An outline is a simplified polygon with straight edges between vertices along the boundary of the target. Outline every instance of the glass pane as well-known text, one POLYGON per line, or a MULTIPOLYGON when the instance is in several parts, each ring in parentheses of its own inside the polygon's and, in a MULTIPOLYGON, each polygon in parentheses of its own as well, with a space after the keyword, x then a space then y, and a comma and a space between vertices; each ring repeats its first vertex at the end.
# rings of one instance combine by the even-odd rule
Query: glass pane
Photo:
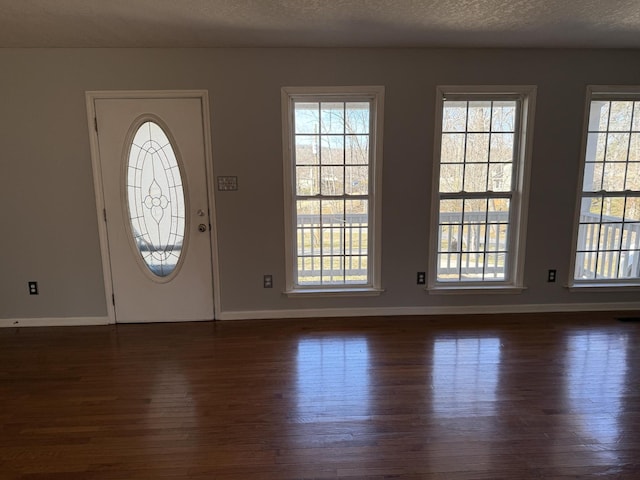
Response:
MULTIPOLYGON (((348 255, 362 255, 366 256, 368 252, 368 202, 365 200, 345 200, 345 253, 348 255)), ((366 271, 361 273, 366 275, 366 271)))
POLYGON ((604 164, 603 185, 603 189, 612 192, 622 191, 624 189, 626 168, 626 163, 613 163, 609 162, 604 164))
POLYGON ((328 227, 322 229, 322 255, 342 255, 345 253, 344 242, 344 229, 340 226, 337 225, 328 227))
POLYGON ((369 166, 345 166, 345 193, 351 195, 367 195, 369 187, 368 183, 369 173, 369 166))
POLYGON ((600 252, 597 257, 596 274, 596 278, 601 278, 608 279, 617 278, 617 274, 619 266, 619 253, 616 251, 611 251, 607 252, 600 252))
MULTIPOLYGON (((473 224, 466 224, 462 225, 462 230, 460 247, 463 252, 481 252, 484 248, 484 224, 471 223, 473 224)), ((463 272, 464 270, 464 262, 463 264, 463 272)))
POLYGON ((609 124, 609 131, 629 131, 631 128, 631 124, 633 108, 633 102, 629 101, 614 101, 611 106, 611 110, 609 124))
POLYGON ((485 223, 487 218, 487 199, 464 199, 464 223, 485 223))
POLYGON ((602 197, 592 196, 594 197, 584 197, 581 202, 581 209, 580 211, 581 215, 591 217, 588 221, 593 222, 599 222, 602 209, 602 197))
POLYGON ((330 164, 343 164, 345 151, 344 148, 344 136, 340 135, 325 135, 321 137, 321 163, 325 165, 330 164))
POLYGON ((298 165, 315 165, 319 163, 319 136, 313 135, 296 135, 295 140, 295 163, 298 165))
POLYGON ((321 123, 321 134, 345 134, 345 118, 344 113, 345 105, 341 102, 322 102, 321 105, 320 117, 321 123))
POLYGON ((461 275, 460 280, 465 281, 474 281, 481 280, 483 276, 484 258, 484 254, 480 253, 463 253, 461 256, 461 265, 460 269, 461 275))
POLYGON ((487 184, 488 164, 466 164, 464 175, 464 181, 463 190, 467 192, 483 192, 487 190, 487 184))
POLYGON ((625 185, 625 189, 636 191, 640 191, 640 162, 634 162, 627 165, 627 169, 625 185))
POLYGON ((345 161, 348 164, 360 164, 364 165, 369 163, 369 137, 364 135, 347 135, 345 138, 345 146, 346 150, 345 155, 346 156, 345 161))
POLYGON ((156 123, 150 121, 142 124, 135 133, 130 150, 127 166, 127 199, 131 229, 133 239, 140 254, 151 273, 159 277, 166 277, 174 271, 181 256, 185 229, 185 202, 181 175, 174 149, 162 128, 156 123))
POLYGON ((338 200, 321 200, 321 210, 322 224, 323 226, 332 225, 343 225, 344 221, 344 200, 340 199, 338 200))
POLYGON ((628 157, 630 134, 626 133, 609 133, 607 136, 607 140, 605 161, 612 162, 623 162, 627 161, 628 157))
POLYGON ((589 125, 589 131, 602 132, 607 130, 609 114, 610 102, 606 101, 601 101, 597 100, 591 102, 590 110, 589 125))
POLYGON ((486 226, 482 223, 473 223, 469 224, 465 223, 462 227, 462 243, 461 248, 463 252, 483 252, 485 244, 486 226))
POLYGON ((463 164, 442 164, 440 168, 439 191, 443 193, 459 192, 462 191, 463 164))
POLYGON ((604 133, 589 133, 587 140, 586 156, 585 157, 587 162, 603 162, 605 155, 605 150, 607 135, 604 133))
POLYGON ((441 156, 441 163, 463 163, 465 154, 465 134, 455 133, 442 133, 441 156))
POLYGON ((345 130, 347 134, 369 134, 370 112, 370 106, 368 102, 348 102, 346 105, 346 121, 345 130))
POLYGON ((463 132, 466 130, 467 102, 463 101, 443 101, 443 119, 442 132, 463 132))
POLYGON ((459 271, 460 267, 460 253, 444 253, 437 255, 437 281, 458 281, 460 277, 459 271))
POLYGON ((635 103, 634 101, 634 112, 632 126, 632 131, 639 132, 640 132, 640 101, 636 101, 635 103))
POLYGON ((497 132, 515 132, 516 101, 493 101, 492 126, 492 131, 497 132))
POLYGON ((313 228, 303 225, 298 227, 297 232, 298 257, 309 256, 315 256, 321 254, 321 232, 319 228, 313 228))
POLYGON ((474 132, 489 132, 491 124, 491 101, 470 101, 468 108, 468 120, 467 131, 474 132))
POLYGON ((618 250, 620 246, 622 230, 622 225, 618 223, 602 223, 600 230, 600 234, 598 246, 598 250, 603 251, 618 250))
POLYGON ((595 279, 595 261, 596 255, 591 253, 578 252, 576 256, 576 263, 574 275, 574 279, 595 279))
POLYGON ((487 228, 487 234, 485 248, 486 251, 499 252, 497 251, 503 252, 507 250, 507 240, 508 224, 490 224, 487 228))
POLYGON ((623 225, 622 241, 621 244, 621 249, 626 250, 635 250, 640 249, 640 245, 638 241, 640 237, 640 223, 627 223, 623 225))
POLYGON ((640 161, 640 133, 631 133, 629 152, 629 158, 628 156, 629 161, 640 161))
POLYGON ((506 198, 493 198, 488 201, 488 217, 487 219, 488 223, 508 223, 509 219, 509 215, 510 199, 506 198))
POLYGON ((316 134, 320 133, 319 126, 319 104, 316 102, 306 103, 308 102, 296 102, 294 106, 294 111, 295 133, 299 133, 316 134))
POLYGON ((344 268, 344 256, 328 256, 322 258, 322 284, 341 284, 345 283, 344 268))
POLYGON ((320 200, 302 200, 297 202, 297 206, 298 224, 301 225, 301 217, 304 217, 304 221, 302 223, 314 225, 319 225, 320 213, 320 200))
POLYGON ((348 199, 344 201, 345 207, 345 217, 347 222, 354 222, 366 225, 368 222, 368 204, 367 200, 350 200, 348 199))
POLYGON ((589 162, 585 164, 583 187, 583 191, 587 192, 592 191, 598 191, 602 189, 602 184, 604 168, 604 163, 600 162, 596 163, 589 162))
POLYGON ((634 278, 640 276, 640 271, 638 267, 638 255, 640 251, 636 250, 630 251, 624 251, 620 253, 619 267, 618 278, 634 278))
POLYGON ((602 222, 616 222, 622 219, 624 213, 625 197, 621 196, 619 197, 606 197, 603 199, 602 218, 602 222))
POLYGON ((298 257, 298 284, 303 285, 320 284, 321 276, 321 256, 316 256, 314 257, 298 257))
POLYGON ((461 238, 461 226, 454 224, 441 224, 439 227, 439 239, 438 252, 459 252, 461 248, 459 239, 461 238))
POLYGON ((489 156, 489 134, 467 134, 466 157, 466 162, 488 162, 489 156))
POLYGON ((298 166, 296 169, 296 194, 303 196, 312 196, 320 193, 319 178, 319 167, 304 166, 302 167, 298 166))
POLYGON ((600 236, 600 224, 579 224, 577 251, 598 251, 598 244, 600 236))
POLYGON ((490 162, 513 162, 514 134, 507 133, 505 134, 497 134, 495 133, 491 135, 490 144, 490 162))
POLYGON ((512 176, 512 164, 489 164, 489 176, 488 189, 497 192, 504 192, 511 191, 512 176))
POLYGON ((350 284, 367 284, 368 268, 368 258, 365 256, 347 256, 345 259, 345 276, 346 278, 345 283, 350 284))
POLYGON ((321 169, 321 194, 327 196, 344 195, 344 167, 340 166, 336 167, 333 166, 329 167, 322 166, 321 169))
POLYGON ((505 279, 506 261, 507 254, 502 252, 500 253, 492 253, 485 255, 484 276, 483 280, 490 281, 501 281, 505 279))
POLYGON ((355 255, 366 256, 368 253, 368 229, 365 224, 351 223, 353 224, 347 224, 347 228, 345 230, 345 253, 348 255, 355 255))
POLYGON ((296 142, 298 194, 319 195, 333 199, 318 199, 316 204, 298 205, 298 223, 297 227, 298 255, 306 260, 313 259, 318 264, 299 263, 299 284, 325 284, 366 283, 368 279, 367 261, 368 247, 368 199, 348 200, 349 196, 367 197, 369 193, 371 103, 367 101, 344 102, 330 101, 305 104, 301 102, 299 112, 301 126, 296 129, 296 142))
POLYGON ((440 211, 439 222, 440 224, 453 223, 461 223, 462 219, 462 212, 463 200, 457 199, 451 200, 440 200, 440 211))
MULTIPOLYGON (((628 197, 626 200, 624 219, 627 222, 640 222, 640 198, 636 197, 628 197)), ((640 247, 640 243, 636 246, 640 247)))

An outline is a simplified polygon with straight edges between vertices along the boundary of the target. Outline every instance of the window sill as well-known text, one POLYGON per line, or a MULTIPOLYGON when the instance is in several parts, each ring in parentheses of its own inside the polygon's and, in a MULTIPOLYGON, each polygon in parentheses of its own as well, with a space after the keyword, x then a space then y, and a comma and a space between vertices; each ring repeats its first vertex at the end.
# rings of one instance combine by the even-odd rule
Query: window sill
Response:
POLYGON ((360 288, 356 287, 357 288, 297 288, 284 291, 284 294, 290 297, 337 297, 360 296, 380 296, 384 291, 384 289, 371 287, 364 287, 360 288))
POLYGON ((568 285, 565 287, 571 292, 592 292, 596 290, 606 292, 623 292, 627 291, 629 292, 633 291, 637 292, 640 288, 640 284, 636 283, 601 283, 583 283, 568 285))
POLYGON ((427 293, 431 295, 452 295, 459 294, 457 295, 470 294, 520 294, 527 289, 525 287, 511 286, 507 285, 485 286, 472 285, 468 286, 461 285, 443 286, 439 285, 437 286, 432 286, 426 289, 427 293))

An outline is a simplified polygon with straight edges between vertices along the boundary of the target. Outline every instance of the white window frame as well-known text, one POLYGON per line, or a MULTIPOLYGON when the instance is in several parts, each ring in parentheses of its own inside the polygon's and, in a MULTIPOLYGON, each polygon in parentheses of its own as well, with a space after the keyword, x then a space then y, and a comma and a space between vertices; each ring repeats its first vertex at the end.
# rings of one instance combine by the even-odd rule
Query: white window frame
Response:
POLYGON ((286 276, 285 294, 289 296, 325 296, 378 295, 383 291, 381 285, 381 197, 382 175, 382 139, 384 111, 384 86, 347 86, 345 87, 283 87, 281 91, 284 173, 285 252, 286 276), (370 118, 369 179, 368 208, 368 247, 367 276, 368 280, 367 284, 323 285, 299 285, 297 281, 297 235, 296 190, 294 134, 294 103, 298 101, 321 102, 369 101, 371 106, 370 118))
POLYGON ((457 85, 453 86, 436 86, 436 104, 434 147, 434 157, 429 250, 429 269, 427 291, 432 294, 501 293, 521 293, 524 289, 524 260, 529 192, 529 187, 537 87, 533 85, 457 85), (444 100, 454 98, 462 100, 494 100, 517 99, 520 103, 520 112, 517 123, 514 152, 514 169, 512 175, 513 188, 511 192, 510 206, 508 250, 510 261, 505 271, 505 280, 445 281, 438 281, 437 276, 440 191, 440 174, 443 110, 444 100))
MULTIPOLYGON (((640 101, 640 85, 587 85, 586 90, 586 97, 584 114, 580 163, 577 188, 571 256, 568 282, 568 286, 571 291, 578 291, 590 288, 624 291, 628 290, 635 291, 640 287, 640 278, 618 278, 608 279, 604 278, 586 279, 576 279, 575 275, 579 236, 579 229, 583 194, 584 178, 585 173, 591 104, 592 100, 603 100, 607 101, 624 100, 640 101)), ((640 191, 611 191, 607 193, 615 193, 620 195, 629 193, 638 194, 640 191)))

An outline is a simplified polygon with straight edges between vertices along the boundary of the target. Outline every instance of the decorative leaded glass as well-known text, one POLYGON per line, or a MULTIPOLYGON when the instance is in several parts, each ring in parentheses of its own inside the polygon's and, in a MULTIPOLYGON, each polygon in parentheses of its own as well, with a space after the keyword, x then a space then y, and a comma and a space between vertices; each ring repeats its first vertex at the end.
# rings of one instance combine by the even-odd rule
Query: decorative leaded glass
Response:
POLYGON ((181 174, 174 150, 168 137, 161 127, 153 121, 147 121, 139 127, 134 136, 130 148, 126 175, 128 207, 133 239, 142 258, 151 272, 158 277, 166 277, 174 271, 180 259, 185 231, 185 201, 181 174))

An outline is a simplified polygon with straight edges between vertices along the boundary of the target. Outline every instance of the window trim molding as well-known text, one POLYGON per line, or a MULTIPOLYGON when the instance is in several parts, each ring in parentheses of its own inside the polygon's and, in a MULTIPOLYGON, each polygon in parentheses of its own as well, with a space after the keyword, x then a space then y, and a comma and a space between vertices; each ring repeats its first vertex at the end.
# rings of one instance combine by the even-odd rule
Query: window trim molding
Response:
POLYGON ((431 205, 429 249, 428 254, 428 281, 426 289, 431 293, 451 293, 455 292, 466 293, 520 293, 525 290, 524 275, 525 250, 528 215, 530 177, 532 159, 537 85, 437 85, 436 89, 435 108, 435 124, 431 205), (447 95, 464 97, 493 98, 501 96, 517 96, 521 101, 521 111, 518 121, 520 129, 517 141, 518 152, 514 167, 515 183, 512 192, 512 204, 516 202, 516 208, 511 210, 509 224, 517 227, 510 232, 509 245, 511 261, 504 281, 437 282, 437 260, 438 226, 440 193, 439 189, 443 110, 443 101, 447 95))
POLYGON ((570 292, 584 292, 590 289, 605 291, 636 291, 640 286, 640 279, 630 281, 628 278, 618 279, 605 279, 579 280, 575 279, 575 273, 580 216, 580 211, 583 192, 584 178, 584 173, 586 165, 586 155, 591 104, 592 100, 620 100, 631 99, 635 101, 640 101, 640 85, 602 85, 588 84, 585 89, 585 96, 582 127, 582 133, 576 191, 570 261, 568 276, 567 287, 570 292))
POLYGON ((285 286, 284 293, 289 296, 315 296, 378 295, 382 293, 381 278, 382 258, 381 254, 382 232, 381 225, 382 203, 382 169, 383 147, 384 107, 385 86, 368 85, 366 86, 315 86, 281 87, 282 138, 283 154, 284 225, 285 235, 285 286), (314 285, 304 286, 296 285, 295 262, 297 257, 294 227, 297 213, 293 207, 294 177, 293 145, 294 139, 292 126, 294 112, 292 107, 294 102, 299 99, 324 97, 328 100, 345 101, 359 96, 368 99, 372 102, 373 115, 371 119, 370 132, 371 143, 374 148, 370 149, 370 161, 372 165, 370 170, 369 193, 369 234, 370 238, 368 268, 369 283, 360 285, 314 285))

